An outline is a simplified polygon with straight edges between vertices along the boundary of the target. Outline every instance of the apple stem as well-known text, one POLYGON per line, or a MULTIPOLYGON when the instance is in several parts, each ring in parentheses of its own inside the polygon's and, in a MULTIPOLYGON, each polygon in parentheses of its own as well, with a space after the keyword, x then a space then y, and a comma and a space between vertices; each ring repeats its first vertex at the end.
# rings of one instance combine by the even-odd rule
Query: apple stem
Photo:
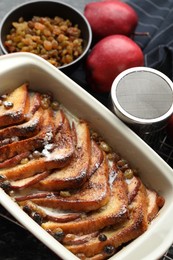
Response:
POLYGON ((135 32, 131 34, 134 36, 149 36, 151 34, 148 32, 135 32))

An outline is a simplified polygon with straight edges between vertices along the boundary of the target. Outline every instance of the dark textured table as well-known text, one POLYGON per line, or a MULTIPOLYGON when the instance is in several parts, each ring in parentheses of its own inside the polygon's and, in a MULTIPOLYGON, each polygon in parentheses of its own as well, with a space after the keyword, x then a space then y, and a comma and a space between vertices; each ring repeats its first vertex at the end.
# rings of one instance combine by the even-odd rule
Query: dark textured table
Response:
MULTIPOLYGON (((59 259, 58 257, 39 241, 35 237, 22 227, 8 220, 8 217, 10 217, 4 209, 0 205, 0 260, 32 260, 30 259, 39 260, 49 260, 59 259), (7 218, 2 217, 1 215, 6 215, 7 218)), ((171 144, 166 135, 156 144, 154 148, 159 155, 173 167, 173 144, 171 144)), ((7 12, 17 5, 29 1, 23 0, 7 0, 3 1, 0 1, 0 21, 7 12)), ((71 75, 71 78, 81 85, 83 87, 89 91, 89 90, 85 81, 85 76, 81 67, 75 73, 71 75)), ((64 0, 62 1, 70 4, 75 7, 82 12, 86 3, 91 2, 87 0, 64 0)), ((161 260, 169 260, 173 259, 173 246, 165 254, 161 260)), ((90 93, 92 94, 103 103, 107 106, 107 95, 102 95, 90 93)))

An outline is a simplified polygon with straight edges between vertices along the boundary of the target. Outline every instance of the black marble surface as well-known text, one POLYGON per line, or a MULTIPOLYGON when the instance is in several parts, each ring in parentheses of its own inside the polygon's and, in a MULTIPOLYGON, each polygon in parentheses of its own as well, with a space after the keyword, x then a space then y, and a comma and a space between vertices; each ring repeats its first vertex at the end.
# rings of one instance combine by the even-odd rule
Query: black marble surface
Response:
MULTIPOLYGON (((0 214, 7 215, 7 218, 5 218, 0 215, 0 260, 24 260, 22 259, 29 260, 33 259, 36 260, 53 260, 60 259, 51 251, 44 245, 39 241, 35 237, 22 227, 12 222, 7 219, 8 215, 5 210, 0 206, 0 214)), ((11 9, 17 5, 29 1, 27 0, 6 0, 4 1, 0 0, 0 21, 11 9)), ((87 85, 85 81, 85 77, 82 66, 77 70, 77 71, 69 76, 73 79, 88 91, 91 92, 87 85)), ((165 144, 165 138, 162 143, 157 145, 156 151, 167 161, 168 155, 168 150, 171 155, 172 153, 172 145, 166 143, 166 147, 165 144), (162 149, 162 151, 160 147, 165 148, 166 152, 162 149)), ((70 4, 75 7, 82 12, 86 3, 91 2, 87 0, 63 0, 63 2, 70 4)), ((107 106, 108 99, 108 95, 103 95, 91 93, 92 94, 103 103, 107 106)), ((170 259, 169 260, 173 259, 173 248, 171 247, 167 253, 162 258, 162 260, 170 259)), ((172 155, 169 156, 170 163, 173 167, 173 160, 172 155)))

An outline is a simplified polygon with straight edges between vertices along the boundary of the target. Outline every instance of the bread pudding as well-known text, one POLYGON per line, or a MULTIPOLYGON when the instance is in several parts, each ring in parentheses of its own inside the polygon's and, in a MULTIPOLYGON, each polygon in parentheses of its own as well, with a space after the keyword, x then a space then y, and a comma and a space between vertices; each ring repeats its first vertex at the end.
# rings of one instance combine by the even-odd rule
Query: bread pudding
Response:
POLYGON ((157 216, 160 209, 164 204, 164 197, 145 185, 136 169, 132 168, 130 164, 107 143, 102 136, 95 132, 84 118, 78 118, 71 114, 63 105, 54 100, 52 93, 40 93, 29 90, 28 84, 24 83, 11 92, 0 96, 0 185, 21 208, 44 229, 80 259, 108 259, 128 243, 143 234, 148 228, 152 220, 157 216))

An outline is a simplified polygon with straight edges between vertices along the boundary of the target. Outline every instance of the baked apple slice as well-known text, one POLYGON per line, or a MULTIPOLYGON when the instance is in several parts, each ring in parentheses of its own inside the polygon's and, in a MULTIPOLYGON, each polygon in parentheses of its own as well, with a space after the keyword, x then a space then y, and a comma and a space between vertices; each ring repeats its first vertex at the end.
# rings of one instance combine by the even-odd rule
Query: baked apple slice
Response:
POLYGON ((41 173, 35 174, 35 175, 24 179, 13 181, 10 182, 10 187, 12 190, 21 189, 19 190, 30 187, 37 183, 41 180, 45 178, 49 175, 49 171, 46 171, 41 173))
POLYGON ((27 158, 30 154, 30 152, 28 151, 21 153, 11 158, 4 161, 5 162, 0 162, 0 169, 6 168, 13 167, 21 163, 22 159, 23 159, 27 158))
POLYGON ((26 121, 30 120, 35 113, 40 107, 41 105, 41 94, 37 92, 30 92, 29 90, 28 95, 28 104, 29 102, 28 107, 29 105, 28 110, 25 111, 25 121, 26 121))
POLYGON ((65 223, 71 221, 72 221, 81 217, 82 213, 80 213, 69 211, 62 211, 54 209, 47 208, 43 208, 37 205, 31 201, 25 201, 18 204, 24 209, 22 210, 26 211, 33 219, 33 215, 36 214, 43 220, 41 221, 46 221, 51 220, 56 222, 65 223))
POLYGON ((145 189, 147 190, 148 203, 147 216, 149 222, 151 222, 157 215, 160 209, 164 204, 165 200, 154 191, 149 189, 145 189))
POLYGON ((140 186, 140 182, 138 178, 135 176, 134 176, 130 179, 131 180, 127 179, 127 183, 129 183, 130 180, 130 185, 126 186, 128 187, 128 198, 129 204, 132 202, 138 191, 140 186))

